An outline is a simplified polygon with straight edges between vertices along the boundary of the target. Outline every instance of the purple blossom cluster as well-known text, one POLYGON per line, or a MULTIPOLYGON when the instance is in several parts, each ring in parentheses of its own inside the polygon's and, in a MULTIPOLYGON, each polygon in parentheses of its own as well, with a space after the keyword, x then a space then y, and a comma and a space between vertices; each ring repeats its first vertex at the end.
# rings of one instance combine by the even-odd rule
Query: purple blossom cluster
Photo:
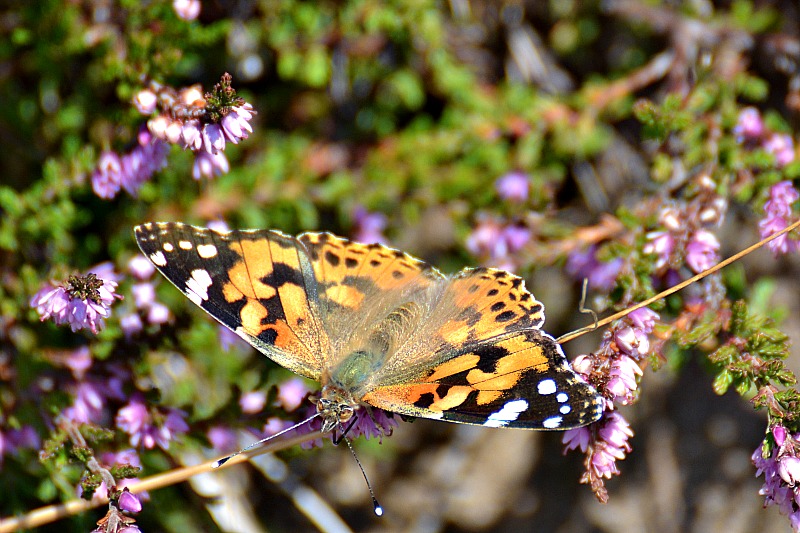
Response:
POLYGON ((465 246, 473 255, 481 259, 484 264, 501 269, 513 271, 518 265, 515 256, 531 240, 532 234, 531 230, 522 224, 514 223, 504 223, 496 219, 484 216, 479 219, 478 223, 466 240, 465 246))
POLYGON ((495 188, 499 196, 503 199, 511 202, 520 203, 527 201, 529 194, 531 185, 529 176, 525 173, 521 171, 511 171, 498 178, 495 183, 495 188))
POLYGON ((579 448, 586 456, 586 470, 581 482, 590 484, 600 499, 606 496, 601 479, 620 474, 615 461, 622 460, 631 449, 627 440, 634 435, 628 423, 614 408, 615 404, 626 405, 635 400, 644 359, 651 352, 648 335, 652 333, 656 322, 659 318, 658 314, 647 308, 640 308, 633 312, 619 325, 607 333, 598 352, 591 355, 580 355, 573 363, 573 369, 588 382, 600 383, 598 390, 607 400, 605 415, 596 423, 589 426, 566 431, 562 438, 565 448, 565 452, 579 448))
POLYGON ((565 271, 577 280, 587 279, 589 287, 601 291, 606 292, 610 290, 615 286, 616 280, 624 264, 623 258, 615 258, 610 261, 600 261, 597 256, 597 245, 593 245, 583 251, 575 251, 568 256, 565 271))
MULTIPOLYGON (((107 514, 102 519, 97 522, 98 527, 94 529, 91 533, 141 533, 141 531, 135 523, 135 519, 127 515, 141 512, 142 508, 141 502, 137 496, 130 492, 127 488, 123 488, 117 497, 111 500, 107 514)), ((121 485, 115 488, 121 488, 121 485)))
POLYGON ((758 109, 751 107, 746 107, 740 112, 733 132, 740 143, 751 149, 760 148, 771 154, 775 157, 775 162, 778 167, 783 167, 797 159, 797 154, 792 137, 790 135, 772 131, 767 128, 758 109))
MULTIPOLYGON (((237 144, 253 132, 250 122, 255 114, 252 105, 239 98, 231 87, 231 77, 227 73, 211 93, 203 94, 198 85, 177 90, 155 83, 137 93, 133 99, 133 104, 142 115, 150 116, 157 112, 140 131, 137 138, 138 144, 132 151, 122 156, 112 151, 102 153, 92 177, 93 190, 101 198, 112 199, 122 188, 135 197, 143 184, 166 165, 166 158, 170 145, 177 145, 194 152, 195 156, 192 172, 193 179, 212 178, 228 172, 231 166, 223 152, 228 143, 237 144)), ((181 17, 191 19, 199 15, 199 1, 175 1, 174 7, 181 17)))
POLYGON ((92 272, 70 276, 65 282, 59 284, 51 282, 37 292, 30 300, 30 306, 36 310, 42 321, 51 319, 58 325, 69 325, 73 332, 83 329, 89 329, 95 334, 104 327, 104 320, 110 316, 110 307, 115 300, 122 297, 115 292, 117 287, 116 276, 108 265, 100 265, 92 272))
POLYGON ((774 425, 771 430, 772 438, 774 442, 768 457, 764 457, 763 447, 759 446, 754 452, 751 458, 757 470, 756 477, 764 475, 764 484, 759 492, 765 499, 765 506, 778 506, 780 512, 788 517, 792 528, 796 532, 800 532, 800 458, 798 454, 800 450, 800 434, 791 435, 783 425, 774 425))
POLYGON ((677 271, 683 262, 695 273, 699 273, 710 268, 719 262, 720 258, 719 254, 720 244, 717 238, 706 226, 720 224, 726 207, 724 200, 714 194, 708 197, 681 207, 673 205, 663 208, 659 215, 659 222, 663 229, 646 234, 647 241, 643 247, 643 253, 655 255, 655 272, 661 274, 671 271, 677 271))
MULTIPOLYGON (((795 216, 792 211, 792 205, 800 198, 800 194, 790 181, 782 181, 771 186, 769 193, 769 199, 765 204, 764 208, 766 215, 764 219, 759 222, 760 235, 763 239, 783 229, 793 222, 795 216)), ((787 233, 771 241, 767 245, 776 256, 799 250, 800 246, 797 241, 790 238, 787 233)))
POLYGON ((383 213, 369 212, 363 206, 358 206, 354 212, 353 218, 355 227, 353 233, 353 240, 364 243, 374 243, 387 244, 387 240, 383 233, 387 226, 388 222, 387 217, 383 213))
MULTIPOLYGON (((347 433, 347 438, 354 439, 362 435, 367 439, 377 437, 381 443, 383 436, 391 436, 393 428, 398 426, 398 421, 394 414, 377 408, 364 406, 353 415, 358 417, 347 433)), ((323 435, 321 432, 323 420, 318 416, 295 430, 303 434, 315 432, 320 434, 320 438, 304 442, 300 446, 305 449, 322 446, 323 438, 334 440, 336 431, 323 435)), ((304 413, 308 418, 317 412, 315 405, 309 405, 304 413)))
POLYGON ((39 449, 41 445, 41 441, 37 432, 32 426, 27 425, 23 425, 18 428, 9 428, 5 429, 0 426, 0 469, 2 467, 5 454, 14 457, 21 449, 39 449))
POLYGON ((200 0, 173 0, 173 8, 175 12, 180 18, 188 21, 197 19, 201 10, 201 4, 200 0))
POLYGON ((168 323, 172 318, 170 311, 163 303, 157 301, 155 287, 151 278, 155 274, 155 269, 150 261, 140 254, 136 254, 128 263, 128 271, 136 281, 131 287, 131 292, 135 309, 127 312, 120 317, 120 326, 127 339, 131 338, 143 330, 145 323, 158 326, 168 323))
POLYGON ((185 420, 186 413, 177 409, 156 410, 148 408, 141 397, 135 395, 128 403, 118 411, 115 420, 117 426, 129 435, 129 443, 135 447, 142 446, 148 450, 158 446, 164 450, 168 449, 170 443, 175 437, 188 431, 189 427, 185 420))
POLYGON ((132 196, 136 197, 142 185, 147 181, 158 171, 166 166, 168 149, 168 144, 154 137, 146 127, 141 127, 137 137, 137 145, 129 152, 121 156, 112 151, 102 152, 91 178, 93 190, 98 197, 105 199, 113 199, 122 188, 132 196))

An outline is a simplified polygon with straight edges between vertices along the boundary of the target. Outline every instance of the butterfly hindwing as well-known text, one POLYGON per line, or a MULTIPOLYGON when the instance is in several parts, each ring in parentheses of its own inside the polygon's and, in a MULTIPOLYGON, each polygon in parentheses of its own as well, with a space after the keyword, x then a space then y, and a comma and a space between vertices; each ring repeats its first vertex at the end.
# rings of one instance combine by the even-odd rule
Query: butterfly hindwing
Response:
POLYGON ((529 429, 566 429, 585 425, 598 419, 603 409, 603 398, 571 370, 560 347, 552 337, 536 329, 527 329, 463 347, 443 358, 434 354, 433 359, 445 359, 426 374, 413 381, 377 388, 365 395, 363 401, 380 408, 411 416, 496 427, 509 427, 529 429))
POLYGON ((323 333, 319 322, 316 284, 306 252, 296 239, 276 231, 264 230, 220 232, 178 223, 148 223, 136 227, 134 233, 141 250, 168 279, 192 301, 279 364, 301 375, 317 380, 321 377, 327 338, 323 333))

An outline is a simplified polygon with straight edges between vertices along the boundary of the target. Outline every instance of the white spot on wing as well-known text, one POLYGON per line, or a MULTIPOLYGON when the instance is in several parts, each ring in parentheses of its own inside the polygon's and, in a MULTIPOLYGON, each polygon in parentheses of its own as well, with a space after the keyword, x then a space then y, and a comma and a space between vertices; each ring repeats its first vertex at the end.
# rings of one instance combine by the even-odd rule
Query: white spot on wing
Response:
POLYGON ((182 240, 181 239, 178 244, 181 249, 186 250, 190 250, 192 247, 192 243, 188 241, 182 240))
POLYGON ((553 416, 544 420, 542 424, 544 428, 549 429, 553 429, 558 428, 561 424, 562 420, 562 416, 553 416))
POLYGON ((161 251, 157 251, 149 256, 150 260, 156 265, 160 267, 164 267, 167 263, 166 259, 164 255, 161 251))
POLYGON ((191 276, 186 283, 187 297, 192 301, 199 306, 203 301, 208 300, 208 289, 212 284, 212 280, 207 271, 202 269, 196 269, 192 271, 191 276))
POLYGON ((521 412, 525 411, 528 407, 528 402, 523 399, 518 399, 507 402, 499 411, 491 414, 483 425, 487 427, 503 427, 507 425, 518 418, 521 412))
POLYGON ((571 412, 571 407, 568 405, 562 405, 559 410, 560 410, 561 413, 566 415, 567 414, 571 412))
POLYGON ((206 259, 215 257, 217 254, 217 250, 215 246, 211 244, 202 244, 197 246, 197 252, 200 257, 206 259))
POLYGON ((555 381, 552 379, 544 379, 538 383, 537 388, 539 394, 543 395, 547 395, 555 393, 557 389, 555 381))
POLYGON ((163 245, 163 249, 167 252, 171 252, 174 250, 174 246, 170 243, 169 242, 165 242, 163 245))
POLYGON ((567 402, 568 399, 568 395, 565 393, 561 392, 557 394, 556 398, 559 403, 563 403, 567 402))

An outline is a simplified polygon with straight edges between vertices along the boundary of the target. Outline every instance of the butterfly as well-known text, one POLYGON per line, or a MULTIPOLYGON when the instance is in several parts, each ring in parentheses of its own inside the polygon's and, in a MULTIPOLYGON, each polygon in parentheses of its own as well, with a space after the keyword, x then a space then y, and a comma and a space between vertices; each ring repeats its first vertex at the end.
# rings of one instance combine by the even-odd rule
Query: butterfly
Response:
POLYGON ((406 416, 485 426, 545 430, 566 430, 596 422, 604 411, 605 399, 571 369, 559 344, 541 329, 545 321, 544 306, 528 292, 522 279, 506 271, 489 268, 466 268, 448 277, 418 258, 383 245, 357 243, 329 233, 305 233, 295 237, 273 230, 237 230, 222 232, 180 223, 145 223, 133 229, 140 249, 164 276, 197 305, 279 365, 321 384, 317 407, 324 433, 343 426, 361 409, 377 408, 406 416))

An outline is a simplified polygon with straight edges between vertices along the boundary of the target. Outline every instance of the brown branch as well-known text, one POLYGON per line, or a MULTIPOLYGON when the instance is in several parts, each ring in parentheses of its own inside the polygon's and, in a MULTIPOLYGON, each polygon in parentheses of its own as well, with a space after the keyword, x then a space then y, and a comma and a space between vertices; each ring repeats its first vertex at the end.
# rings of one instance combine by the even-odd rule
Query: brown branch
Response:
MULTIPOLYGON (((20 517, 4 519, 0 520, 0 533, 9 533, 23 529, 31 529, 108 504, 108 498, 95 498, 90 501, 80 500, 74 500, 61 504, 47 506, 32 511, 20 517)), ((211 471, 217 460, 211 460, 198 465, 176 469, 142 479, 134 485, 128 486, 129 492, 136 493, 154 490, 185 481, 195 475, 211 471)), ((296 435, 279 441, 268 443, 262 447, 237 455, 224 464, 220 469, 247 461, 251 458, 267 453, 283 450, 298 444, 320 438, 320 433, 316 432, 306 434, 296 435)))

